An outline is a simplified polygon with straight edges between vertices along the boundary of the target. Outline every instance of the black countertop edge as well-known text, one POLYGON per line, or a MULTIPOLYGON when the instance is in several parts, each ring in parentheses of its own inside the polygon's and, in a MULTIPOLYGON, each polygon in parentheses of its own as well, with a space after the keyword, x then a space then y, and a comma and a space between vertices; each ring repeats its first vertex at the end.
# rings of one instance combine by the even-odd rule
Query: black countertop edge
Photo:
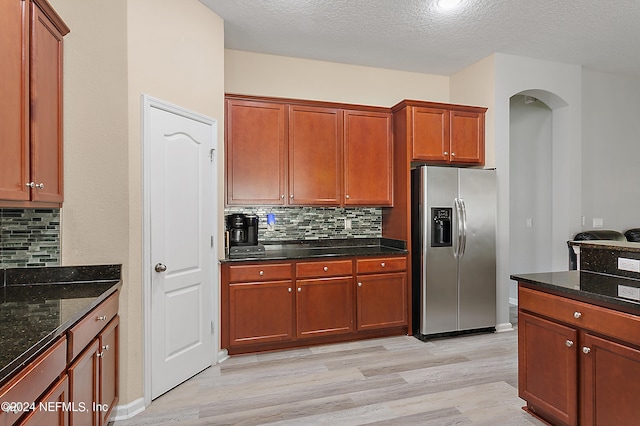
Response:
POLYGON ((510 276, 511 279, 520 282, 577 300, 636 315, 640 315, 640 301, 618 297, 617 293, 618 285, 624 285, 630 287, 640 288, 640 280, 594 272, 573 270, 569 271, 548 272, 525 274, 515 274, 510 276))
POLYGON ((568 241, 569 245, 585 248, 612 250, 640 253, 640 243, 636 242, 621 241, 605 240, 586 240, 582 241, 568 241))
POLYGON ((386 238, 351 238, 346 239, 303 240, 287 241, 260 241, 266 250, 262 253, 250 253, 233 256, 228 256, 220 260, 221 263, 234 262, 279 260, 290 260, 312 258, 341 257, 388 255, 399 255, 408 254, 405 241, 386 238))
POLYGON ((60 283, 89 282, 98 282, 119 281, 121 278, 121 264, 110 264, 108 265, 59 266, 45 267, 21 268, 12 268, 0 270, 0 283, 5 286, 18 285, 51 284, 60 283))

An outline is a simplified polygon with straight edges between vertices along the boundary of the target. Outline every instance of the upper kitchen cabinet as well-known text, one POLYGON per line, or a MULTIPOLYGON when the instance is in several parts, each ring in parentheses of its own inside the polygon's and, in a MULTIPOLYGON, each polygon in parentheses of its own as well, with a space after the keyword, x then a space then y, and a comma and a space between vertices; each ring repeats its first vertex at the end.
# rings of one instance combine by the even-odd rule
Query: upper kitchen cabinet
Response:
POLYGON ((277 103, 231 99, 226 99, 225 143, 226 161, 226 201, 228 205, 285 205, 286 147, 286 112, 285 105, 277 103))
POLYGON ((227 205, 354 206, 390 206, 392 202, 392 156, 391 115, 388 108, 383 108, 291 99, 251 97, 240 95, 226 95, 227 110, 225 140, 226 141, 227 205))
POLYGON ((391 115, 387 112, 375 112, 347 110, 344 114, 344 164, 345 168, 344 177, 344 205, 351 206, 360 205, 391 206, 393 201, 393 193, 392 168, 393 158, 391 130, 391 115))
POLYGON ((340 110, 333 108, 308 107, 292 104, 289 108, 289 135, 288 139, 289 153, 289 201, 289 205, 340 205, 342 180, 341 163, 341 153, 342 115, 340 110))
POLYGON ((60 206, 63 200, 63 120, 62 116, 63 78, 63 38, 70 30, 49 4, 44 0, 7 0, 0 3, 0 15, 3 28, 3 42, 0 46, 0 67, 3 77, 0 86, 4 98, 0 108, 0 141, 0 207, 60 206))
POLYGON ((484 129, 486 108, 478 107, 405 100, 393 107, 394 125, 405 128, 402 133, 406 135, 408 144, 411 148, 411 160, 433 164, 469 165, 484 165, 485 158, 484 129))

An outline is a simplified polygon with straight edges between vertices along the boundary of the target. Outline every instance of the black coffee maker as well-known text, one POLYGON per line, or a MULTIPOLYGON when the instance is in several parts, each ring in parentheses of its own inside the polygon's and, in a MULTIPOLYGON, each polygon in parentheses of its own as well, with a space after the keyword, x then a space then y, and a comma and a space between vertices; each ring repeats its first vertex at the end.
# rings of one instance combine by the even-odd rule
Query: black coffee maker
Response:
POLYGON ((254 215, 249 215, 238 213, 227 215, 227 228, 229 232, 229 246, 250 246, 258 244, 258 216, 254 215))

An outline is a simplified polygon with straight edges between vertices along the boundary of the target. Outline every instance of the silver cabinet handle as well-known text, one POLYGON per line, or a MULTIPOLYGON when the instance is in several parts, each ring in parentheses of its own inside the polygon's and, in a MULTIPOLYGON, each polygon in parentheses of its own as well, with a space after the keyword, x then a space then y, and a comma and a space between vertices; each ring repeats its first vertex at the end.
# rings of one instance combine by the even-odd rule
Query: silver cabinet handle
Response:
POLYGON ((589 354, 591 351, 591 349, 590 348, 585 346, 585 347, 582 348, 582 352, 585 354, 589 354))
POLYGON ((573 315, 575 319, 577 319, 581 318, 582 315, 581 312, 576 311, 573 315))
POLYGON ((324 266, 323 269, 326 273, 327 272, 329 268, 326 266, 324 266))
POLYGON ((572 347, 574 344, 575 343, 571 340, 565 340, 567 341, 565 343, 567 347, 572 347))
POLYGON ((99 316, 95 318, 97 319, 95 320, 100 321, 105 321, 107 320, 107 316, 99 316))
POLYGON ((165 265, 161 263, 157 263, 154 268, 156 272, 162 273, 160 272, 165 272, 167 269, 166 265, 165 265))

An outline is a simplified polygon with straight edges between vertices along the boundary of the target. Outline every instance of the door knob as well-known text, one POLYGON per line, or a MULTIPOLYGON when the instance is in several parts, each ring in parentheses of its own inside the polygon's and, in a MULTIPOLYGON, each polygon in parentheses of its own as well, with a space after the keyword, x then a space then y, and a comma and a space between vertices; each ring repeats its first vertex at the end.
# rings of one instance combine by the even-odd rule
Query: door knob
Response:
POLYGON ((162 264, 163 263, 159 263, 155 265, 155 271, 158 272, 165 272, 167 269, 166 265, 162 264))

